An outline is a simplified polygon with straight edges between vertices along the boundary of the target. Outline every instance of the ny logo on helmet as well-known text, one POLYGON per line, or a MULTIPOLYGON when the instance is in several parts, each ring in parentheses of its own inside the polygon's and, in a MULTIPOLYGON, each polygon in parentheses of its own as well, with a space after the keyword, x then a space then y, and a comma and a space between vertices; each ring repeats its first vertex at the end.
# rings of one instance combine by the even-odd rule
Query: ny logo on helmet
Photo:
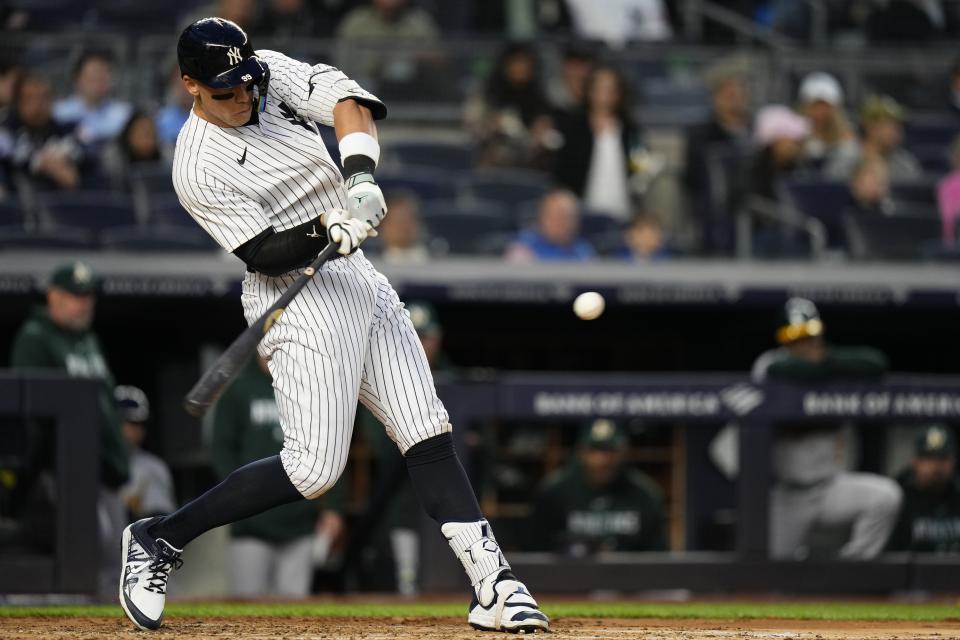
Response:
POLYGON ((240 51, 238 47, 230 47, 227 53, 228 59, 230 64, 234 65, 238 64, 242 61, 242 57, 240 51))

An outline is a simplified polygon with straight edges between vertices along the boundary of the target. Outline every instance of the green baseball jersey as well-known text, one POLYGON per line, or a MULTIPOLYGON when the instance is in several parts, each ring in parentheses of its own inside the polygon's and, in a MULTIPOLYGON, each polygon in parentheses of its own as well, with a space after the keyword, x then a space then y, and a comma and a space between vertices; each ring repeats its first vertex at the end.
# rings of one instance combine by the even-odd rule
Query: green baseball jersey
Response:
POLYGON ((851 347, 828 345, 826 358, 822 362, 812 363, 792 355, 788 350, 782 347, 762 354, 754 366, 753 376, 755 380, 762 381, 766 379, 803 384, 839 380, 879 380, 889 368, 889 362, 883 353, 873 347, 851 347))
POLYGON ((548 481, 535 503, 532 521, 534 529, 531 546, 540 550, 569 551, 573 546, 582 545, 593 551, 637 551, 666 549, 663 500, 659 489, 651 479, 636 470, 623 468, 608 485, 603 487, 591 487, 587 482, 580 461, 575 461, 548 481))
MULTIPOLYGON (((234 470, 248 463, 280 453, 284 439, 271 380, 254 359, 217 402, 213 417, 212 462, 217 475, 222 479, 234 470)), ((310 534, 314 531, 320 508, 342 509, 343 493, 340 482, 332 490, 317 500, 304 500, 275 508, 233 524, 231 530, 233 537, 252 537, 277 544, 310 534)))
POLYGON ((933 493, 919 489, 916 485, 912 469, 897 478, 903 490, 903 502, 896 525, 887 546, 889 550, 950 553, 960 552, 960 479, 954 478, 941 493, 933 493))
POLYGON ((120 418, 113 395, 115 383, 103 356, 98 340, 92 331, 74 331, 63 328, 52 322, 45 306, 36 308, 14 337, 11 358, 11 367, 18 369, 50 369, 63 371, 74 377, 92 378, 99 382, 97 399, 100 409, 100 479, 103 484, 112 488, 120 487, 128 480, 129 472, 128 452, 122 437, 120 418))

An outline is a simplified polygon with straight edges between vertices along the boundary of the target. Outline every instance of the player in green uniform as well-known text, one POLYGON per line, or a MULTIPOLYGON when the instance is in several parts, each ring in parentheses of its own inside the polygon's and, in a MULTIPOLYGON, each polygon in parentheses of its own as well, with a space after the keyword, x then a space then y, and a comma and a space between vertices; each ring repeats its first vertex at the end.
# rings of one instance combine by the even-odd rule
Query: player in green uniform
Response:
POLYGON ((90 378, 98 381, 97 396, 100 411, 99 430, 100 463, 99 470, 101 489, 97 505, 103 560, 99 584, 101 594, 111 594, 115 588, 115 580, 120 568, 117 562, 120 534, 126 524, 126 511, 117 490, 128 480, 129 468, 127 448, 121 433, 121 420, 114 398, 114 380, 105 360, 98 340, 91 327, 94 314, 96 281, 92 270, 80 261, 59 266, 52 274, 46 292, 46 305, 37 307, 16 334, 12 347, 11 367, 22 370, 36 369, 62 371, 73 377, 90 378))
POLYGON ((578 556, 600 551, 649 551, 666 549, 663 500, 660 490, 649 477, 623 464, 628 440, 619 426, 608 420, 597 420, 584 432, 578 457, 548 481, 535 502, 533 516, 530 520, 536 530, 532 539, 552 550, 578 556))
POLYGON ((915 454, 911 466, 898 479, 904 494, 903 506, 887 548, 891 550, 948 553, 960 553, 960 480, 956 473, 956 439, 950 429, 944 425, 930 425, 918 435, 915 454))
MULTIPOLYGON (((296 502, 274 508, 231 525, 231 583, 234 595, 245 597, 271 596, 304 597, 310 593, 315 553, 318 561, 323 561, 343 531, 344 523, 341 515, 344 483, 340 484, 318 500, 296 502)), ((283 435, 271 380, 264 360, 258 357, 241 374, 216 404, 211 448, 213 465, 220 479, 247 463, 277 454, 283 445, 283 435)))

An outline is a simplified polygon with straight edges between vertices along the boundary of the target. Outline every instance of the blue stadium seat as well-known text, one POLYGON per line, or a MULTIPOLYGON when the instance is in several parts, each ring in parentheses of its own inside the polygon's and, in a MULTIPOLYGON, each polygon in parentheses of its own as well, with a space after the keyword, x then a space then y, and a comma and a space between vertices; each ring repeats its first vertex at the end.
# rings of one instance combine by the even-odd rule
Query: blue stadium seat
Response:
POLYGON ((827 243, 830 248, 838 248, 846 245, 846 235, 843 214, 853 205, 853 198, 846 183, 835 181, 826 181, 820 178, 803 177, 786 180, 783 185, 788 204, 803 214, 819 220, 825 227, 827 234, 827 243))
POLYGON ((551 187, 552 183, 548 176, 540 172, 525 170, 490 169, 467 174, 460 182, 459 191, 464 198, 475 200, 500 202, 506 205, 514 205, 541 198, 551 187))
POLYGON ((437 216, 448 215, 474 215, 474 214, 495 216, 500 222, 496 228, 513 230, 522 227, 518 218, 507 208, 498 202, 479 201, 464 203, 453 200, 435 200, 424 202, 422 210, 422 215, 424 219, 437 216))
POLYGON ((164 194, 174 194, 174 189, 172 179, 171 169, 166 166, 153 166, 136 170, 131 173, 131 182, 134 189, 140 189, 149 194, 163 193, 164 194))
POLYGON ((182 206, 179 202, 176 196, 156 196, 149 201, 149 223, 175 227, 180 227, 199 228, 197 224, 190 215, 182 206))
POLYGON ((932 117, 914 117, 904 124, 905 144, 909 147, 922 144, 938 144, 944 147, 948 146, 953 139, 960 131, 960 123, 955 118, 932 117))
POLYGON ((97 232, 105 228, 136 224, 132 199, 127 195, 113 192, 91 191, 45 193, 39 200, 43 213, 45 226, 82 228, 97 232))
POLYGON ((453 199, 455 195, 454 180, 449 172, 436 169, 407 168, 402 171, 394 172, 378 172, 376 176, 377 182, 387 197, 393 191, 411 191, 423 200, 453 199))
POLYGON ((927 143, 914 145, 908 149, 917 159, 926 174, 937 177, 941 177, 947 174, 951 171, 951 167, 949 155, 949 150, 944 143, 927 143))
POLYGON ((388 148, 389 156, 393 158, 402 166, 434 167, 447 170, 460 171, 470 170, 474 165, 474 150, 468 145, 431 142, 401 142, 392 144, 388 148))
POLYGON ((847 214, 845 218, 846 232, 849 239, 850 254, 854 258, 864 260, 917 260, 929 255, 931 248, 941 244, 942 226, 936 209, 928 207, 916 207, 909 210, 902 210, 896 215, 891 216, 856 214, 847 214))
POLYGON ((2 227, 0 231, 0 248, 11 249, 88 249, 96 247, 95 235, 90 230, 65 227, 49 230, 29 231, 22 228, 12 227, 2 227))
POLYGON ((936 205, 936 185, 934 181, 926 180, 897 183, 893 183, 891 187, 891 195, 895 202, 903 202, 911 204, 928 205, 936 205))
POLYGON ((0 202, 0 226, 5 227, 10 226, 24 228, 26 220, 24 213, 18 203, 14 201, 7 200, 0 202))
POLYGON ((100 235, 100 245, 105 249, 127 251, 210 251, 216 249, 217 245, 202 230, 185 228, 181 226, 149 225, 121 227, 103 230, 100 235))
POLYGON ((599 235, 609 233, 621 233, 624 224, 604 213, 587 210, 581 211, 580 230, 581 235, 588 236, 599 235))
POLYGON ((495 213, 459 211, 451 213, 438 213, 423 217, 431 239, 431 248, 438 253, 465 254, 477 253, 481 245, 480 240, 496 232, 509 232, 510 228, 502 216, 495 213))

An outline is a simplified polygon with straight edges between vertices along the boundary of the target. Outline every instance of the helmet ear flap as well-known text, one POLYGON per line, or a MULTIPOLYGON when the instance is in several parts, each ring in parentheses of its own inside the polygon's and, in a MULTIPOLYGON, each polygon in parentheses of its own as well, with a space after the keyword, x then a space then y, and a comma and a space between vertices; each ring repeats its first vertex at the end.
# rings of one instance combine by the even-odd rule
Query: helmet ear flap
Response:
POLYGON ((266 68, 256 86, 258 95, 257 96, 257 109, 259 113, 265 111, 270 77, 270 73, 269 68, 266 68))

